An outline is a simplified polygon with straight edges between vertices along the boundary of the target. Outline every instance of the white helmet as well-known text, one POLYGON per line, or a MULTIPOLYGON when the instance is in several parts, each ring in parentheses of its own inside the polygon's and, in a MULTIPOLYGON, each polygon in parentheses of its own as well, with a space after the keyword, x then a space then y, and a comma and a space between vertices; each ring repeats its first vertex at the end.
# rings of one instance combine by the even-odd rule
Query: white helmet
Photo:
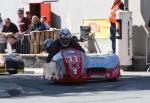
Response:
POLYGON ((71 40, 71 33, 68 29, 64 28, 66 29, 63 29, 59 32, 60 42, 62 45, 62 46, 66 47, 70 44, 71 40))
POLYGON ((43 44, 44 44, 44 47, 47 51, 48 49, 48 48, 52 47, 53 43, 54 45, 54 40, 50 39, 46 39, 43 44))

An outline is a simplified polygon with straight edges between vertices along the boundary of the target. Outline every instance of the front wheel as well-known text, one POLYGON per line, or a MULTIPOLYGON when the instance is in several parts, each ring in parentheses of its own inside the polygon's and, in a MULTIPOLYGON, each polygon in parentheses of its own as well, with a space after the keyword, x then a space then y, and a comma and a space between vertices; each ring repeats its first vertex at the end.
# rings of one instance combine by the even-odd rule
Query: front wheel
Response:
POLYGON ((108 82, 113 82, 118 80, 118 78, 110 78, 112 79, 107 79, 108 82))

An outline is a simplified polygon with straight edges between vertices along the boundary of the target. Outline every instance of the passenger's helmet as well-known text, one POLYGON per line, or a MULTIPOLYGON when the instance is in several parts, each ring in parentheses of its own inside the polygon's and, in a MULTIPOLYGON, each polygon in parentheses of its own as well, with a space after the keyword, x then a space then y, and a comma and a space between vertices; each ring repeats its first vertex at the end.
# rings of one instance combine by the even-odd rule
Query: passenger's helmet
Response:
POLYGON ((52 46, 54 42, 54 40, 52 39, 46 39, 44 42, 44 49, 48 50, 48 48, 52 47, 52 46))
POLYGON ((61 43, 63 47, 67 47, 69 45, 71 41, 71 33, 68 29, 64 28, 66 29, 63 29, 59 32, 60 42, 61 43))

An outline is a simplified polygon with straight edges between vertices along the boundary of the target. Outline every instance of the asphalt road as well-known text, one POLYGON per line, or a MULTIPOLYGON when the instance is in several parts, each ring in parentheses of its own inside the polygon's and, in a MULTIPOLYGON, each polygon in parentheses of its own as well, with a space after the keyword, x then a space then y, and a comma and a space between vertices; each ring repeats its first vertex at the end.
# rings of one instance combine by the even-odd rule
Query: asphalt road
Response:
MULTIPOLYGON (((17 89, 11 88, 13 89, 7 89, 9 94, 9 96, 4 97, 0 97, 0 103, 135 103, 133 102, 140 103, 149 103, 150 91, 150 73, 123 73, 122 77, 117 81, 115 82, 100 81, 98 82, 91 82, 75 85, 65 85, 55 84, 49 81, 43 79, 41 74, 24 74, 10 75, 4 74, 6 75, 0 75, 0 85, 2 88, 1 84, 8 84, 8 82, 11 86, 7 88, 15 87, 17 89)), ((8 87, 4 85, 3 89, 8 87)))

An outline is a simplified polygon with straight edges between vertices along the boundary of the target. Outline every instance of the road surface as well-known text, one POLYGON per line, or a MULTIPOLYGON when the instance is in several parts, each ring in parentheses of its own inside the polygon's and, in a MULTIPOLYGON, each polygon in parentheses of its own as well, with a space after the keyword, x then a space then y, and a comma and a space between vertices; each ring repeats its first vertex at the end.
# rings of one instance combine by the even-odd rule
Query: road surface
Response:
POLYGON ((131 72, 123 72, 121 77, 118 81, 114 82, 101 81, 97 82, 91 82, 75 85, 63 85, 53 84, 53 83, 46 80, 43 80, 42 73, 34 74, 24 74, 10 75, 4 74, 6 75, 0 75, 0 103, 135 103, 149 103, 150 91, 150 73, 138 72, 137 73, 131 72))

